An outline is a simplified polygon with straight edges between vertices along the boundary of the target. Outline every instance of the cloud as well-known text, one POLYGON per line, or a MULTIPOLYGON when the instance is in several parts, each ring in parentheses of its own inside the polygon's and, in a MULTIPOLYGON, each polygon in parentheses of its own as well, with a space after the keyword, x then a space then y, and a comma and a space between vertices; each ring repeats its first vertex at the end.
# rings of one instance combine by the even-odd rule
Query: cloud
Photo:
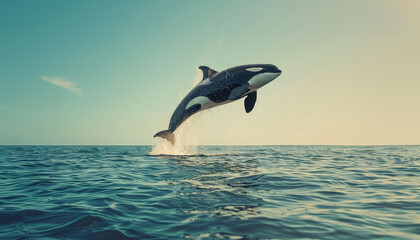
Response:
POLYGON ((80 96, 84 95, 82 90, 79 88, 78 88, 76 83, 69 81, 62 77, 57 77, 41 76, 41 78, 45 81, 57 86, 64 88, 80 96))

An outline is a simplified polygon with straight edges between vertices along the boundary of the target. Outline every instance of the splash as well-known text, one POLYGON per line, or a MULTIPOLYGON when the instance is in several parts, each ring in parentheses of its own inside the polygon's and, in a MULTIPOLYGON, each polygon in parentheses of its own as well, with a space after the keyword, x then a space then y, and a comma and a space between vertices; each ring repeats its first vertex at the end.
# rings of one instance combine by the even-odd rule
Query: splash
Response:
POLYGON ((187 119, 174 133, 175 141, 173 145, 168 141, 161 138, 157 138, 157 144, 155 145, 149 155, 197 155, 197 147, 199 140, 199 136, 198 131, 200 123, 199 118, 206 112, 201 112, 195 114, 187 119))
MULTIPOLYGON (((199 119, 210 110, 204 110, 206 111, 196 113, 190 117, 183 123, 182 123, 174 133, 175 141, 173 145, 168 141, 161 138, 157 138, 157 143, 149 154, 152 155, 198 155, 197 148, 199 138, 198 129, 200 129, 200 123, 199 119)), ((194 79, 192 87, 189 91, 179 98, 181 99, 194 87, 201 81, 202 77, 202 71, 198 71, 194 79)))

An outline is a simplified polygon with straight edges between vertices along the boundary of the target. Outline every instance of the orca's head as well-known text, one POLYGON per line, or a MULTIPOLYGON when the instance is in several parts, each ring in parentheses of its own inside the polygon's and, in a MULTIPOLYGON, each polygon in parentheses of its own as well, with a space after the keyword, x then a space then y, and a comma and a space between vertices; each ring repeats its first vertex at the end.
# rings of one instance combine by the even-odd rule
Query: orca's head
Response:
POLYGON ((249 72, 253 72, 255 74, 248 82, 250 85, 250 90, 255 90, 263 86, 272 81, 280 75, 283 72, 274 65, 270 64, 257 64, 255 65, 250 65, 246 66, 244 70, 249 72))

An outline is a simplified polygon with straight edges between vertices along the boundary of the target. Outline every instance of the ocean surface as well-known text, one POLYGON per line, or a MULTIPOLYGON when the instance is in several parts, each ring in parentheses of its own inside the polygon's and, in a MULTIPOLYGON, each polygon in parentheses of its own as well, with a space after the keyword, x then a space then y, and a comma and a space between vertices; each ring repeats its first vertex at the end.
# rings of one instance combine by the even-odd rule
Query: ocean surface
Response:
POLYGON ((226 239, 420 239, 420 146, 199 146, 194 155, 151 155, 152 146, 0 146, 0 239, 226 239))

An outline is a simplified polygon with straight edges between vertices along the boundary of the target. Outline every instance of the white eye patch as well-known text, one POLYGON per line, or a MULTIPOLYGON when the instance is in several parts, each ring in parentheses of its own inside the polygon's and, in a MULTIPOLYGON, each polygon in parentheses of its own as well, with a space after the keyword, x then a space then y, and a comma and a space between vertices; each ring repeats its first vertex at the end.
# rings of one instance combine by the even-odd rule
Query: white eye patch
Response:
POLYGON ((248 68, 245 70, 252 72, 257 72, 262 70, 264 68, 258 67, 251 67, 253 68, 248 68))

